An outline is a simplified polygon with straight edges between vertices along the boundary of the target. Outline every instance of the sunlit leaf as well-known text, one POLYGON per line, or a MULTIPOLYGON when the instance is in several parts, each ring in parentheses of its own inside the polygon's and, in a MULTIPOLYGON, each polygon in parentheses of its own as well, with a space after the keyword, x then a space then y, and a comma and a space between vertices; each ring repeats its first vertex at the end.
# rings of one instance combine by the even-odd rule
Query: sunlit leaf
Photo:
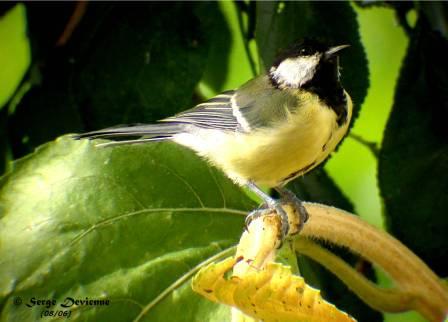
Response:
POLYGON ((216 93, 229 89, 233 89, 233 85, 231 88, 224 88, 226 81, 230 77, 229 72, 229 63, 231 52, 235 47, 234 43, 241 39, 234 34, 231 34, 235 26, 230 26, 231 16, 231 6, 234 5, 230 2, 224 3, 219 3, 219 10, 215 10, 211 11, 206 8, 201 12, 201 16, 208 16, 209 18, 207 22, 214 22, 203 28, 207 33, 211 43, 207 61, 201 81, 205 83, 216 93))
POLYGON ((0 74, 0 109, 4 107, 6 102, 10 99, 19 84, 29 65, 30 61, 30 50, 28 40, 26 36, 26 16, 24 4, 18 4, 10 8, 2 15, 0 15, 0 61, 2 64, 2 70, 0 74))
POLYGON ((238 20, 238 8, 236 4, 230 1, 220 1, 219 6, 225 20, 213 35, 213 42, 212 42, 208 60, 200 86, 202 94, 208 97, 215 95, 223 91, 236 88, 243 84, 255 76, 251 69, 245 48, 246 37, 242 32, 238 20))
POLYGON ((108 307, 81 307, 73 311, 70 320, 121 321, 165 321, 168 315, 173 321, 224 321, 228 311, 195 295, 190 289, 189 278, 195 266, 210 257, 234 245, 243 231, 244 214, 255 206, 240 189, 189 151, 170 143, 114 148, 95 148, 93 143, 88 141, 74 141, 66 136, 41 147, 33 154, 15 163, 12 171, 2 178, 0 185, 0 281, 1 321, 34 321, 40 319, 41 307, 14 306, 13 298, 20 296, 28 304, 31 298, 54 299, 59 303, 66 297, 110 299, 111 303, 108 307))

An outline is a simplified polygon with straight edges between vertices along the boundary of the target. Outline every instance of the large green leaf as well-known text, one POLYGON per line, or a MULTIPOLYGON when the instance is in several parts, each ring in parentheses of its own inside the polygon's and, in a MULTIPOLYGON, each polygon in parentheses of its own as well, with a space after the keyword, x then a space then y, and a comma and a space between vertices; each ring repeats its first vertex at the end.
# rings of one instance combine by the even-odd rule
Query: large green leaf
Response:
MULTIPOLYGON (((40 49, 42 84, 29 92, 18 106, 12 122, 15 156, 21 156, 30 152, 36 146, 67 132, 91 130, 123 123, 150 122, 191 107, 193 93, 206 65, 209 49, 221 15, 215 2, 203 3, 143 3, 128 5, 113 3, 89 3, 77 26, 64 46, 54 47, 58 37, 49 39, 43 37, 46 17, 58 16, 61 10, 65 12, 72 5, 42 5, 38 7, 29 4, 30 34, 34 43, 39 41, 45 44, 52 39, 51 51, 40 49), (35 29, 38 36, 33 37, 35 29)), ((57 35, 64 31, 60 28, 57 35)))
POLYGON ((321 203, 331 205, 350 212, 355 211, 352 204, 329 176, 323 168, 319 167, 311 172, 311 173, 297 179, 289 183, 288 187, 304 200, 310 200, 321 203))
POLYGON ((221 22, 220 28, 213 33, 213 42, 210 49, 209 58, 201 81, 200 88, 203 95, 208 98, 223 91, 236 88, 243 84, 255 76, 252 71, 245 47, 247 40, 240 27, 239 17, 242 13, 236 2, 226 1, 220 1, 219 7, 225 20, 221 22))
POLYGON ((355 105, 354 118, 358 115, 360 107, 367 92, 368 84, 368 72, 366 56, 360 40, 356 15, 348 2, 337 2, 333 3, 312 1, 308 2, 258 2, 256 9, 257 14, 256 37, 261 60, 266 69, 272 63, 279 50, 286 48, 295 41, 304 37, 317 37, 334 44, 348 44, 352 46, 341 55, 342 77, 344 86, 353 99, 355 105))
POLYGON ((81 321, 129 321, 142 314, 140 321, 223 321, 228 311, 201 298, 190 290, 189 279, 174 288, 173 283, 186 276, 191 269, 209 257, 235 244, 243 230, 244 214, 256 205, 241 190, 219 172, 211 168, 188 150, 170 143, 113 148, 95 148, 93 143, 88 141, 74 141, 65 136, 41 147, 34 153, 16 162, 12 170, 0 181, 0 293, 1 321, 37 321, 44 307, 15 306, 12 299, 20 296, 25 304, 33 297, 41 299, 56 299, 59 303, 67 296, 80 299, 89 298, 104 298, 112 301, 108 307, 83 307, 73 310, 71 319, 81 321), (168 296, 158 299, 153 307, 147 306, 169 288, 168 296))
POLYGON ((448 115, 448 65, 446 57, 448 50, 448 41, 438 33, 431 30, 424 18, 420 17, 410 43, 398 83, 394 104, 386 129, 379 160, 379 181, 386 210, 388 227, 392 233, 409 247, 437 272, 440 276, 447 276, 448 246, 447 232, 448 228, 447 210, 448 206, 448 133, 446 122, 448 115))
POLYGON ((234 34, 234 26, 230 26, 231 19, 229 9, 232 3, 228 2, 219 3, 219 14, 205 10, 200 16, 206 16, 214 13, 213 24, 210 24, 208 32, 210 36, 213 40, 210 47, 208 58, 201 81, 205 83, 216 93, 230 89, 224 87, 226 81, 229 77, 229 69, 231 53, 234 49, 236 41, 240 40, 238 36, 234 34))

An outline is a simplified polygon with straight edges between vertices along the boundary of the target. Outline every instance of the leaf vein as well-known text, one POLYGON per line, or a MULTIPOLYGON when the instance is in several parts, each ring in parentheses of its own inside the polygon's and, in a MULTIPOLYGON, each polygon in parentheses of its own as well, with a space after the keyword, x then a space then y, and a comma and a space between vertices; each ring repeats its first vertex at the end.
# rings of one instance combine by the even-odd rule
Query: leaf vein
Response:
POLYGON ((236 246, 232 246, 225 249, 213 256, 201 262, 190 270, 181 276, 163 291, 155 298, 145 306, 137 317, 132 322, 139 322, 149 311, 163 300, 167 296, 177 288, 191 278, 198 271, 203 267, 209 264, 226 256, 235 251, 236 246))
POLYGON ((201 208, 158 208, 144 209, 127 213, 110 218, 104 220, 94 224, 83 232, 74 238, 69 245, 70 247, 78 242, 85 236, 94 230, 103 226, 109 225, 115 222, 146 213, 169 212, 216 212, 233 214, 240 215, 245 215, 248 213, 242 210, 227 208, 216 208, 205 207, 201 208))

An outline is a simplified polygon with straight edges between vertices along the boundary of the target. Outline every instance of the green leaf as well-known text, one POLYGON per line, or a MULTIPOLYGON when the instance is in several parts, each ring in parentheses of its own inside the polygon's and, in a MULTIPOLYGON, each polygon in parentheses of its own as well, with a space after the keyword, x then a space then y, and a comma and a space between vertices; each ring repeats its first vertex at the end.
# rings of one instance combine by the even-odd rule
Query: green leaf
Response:
POLYGON ((256 37, 261 59, 265 69, 269 67, 280 50, 284 49, 299 39, 306 37, 318 37, 336 45, 343 44, 348 44, 352 46, 341 54, 342 80, 345 88, 352 98, 355 106, 354 111, 354 119, 358 114, 362 103, 366 95, 368 86, 368 72, 366 56, 360 40, 356 15, 348 2, 336 2, 332 3, 312 1, 308 2, 258 2, 256 9, 257 14, 256 37))
POLYGON ((0 109, 4 107, 6 103, 12 96, 28 68, 30 61, 30 50, 27 36, 26 35, 26 12, 23 4, 17 4, 10 9, 7 3, 7 11, 4 15, 0 15, 0 61, 2 64, 2 71, 0 74, 0 98, 0 109))
POLYGON ((298 39, 306 36, 306 27, 309 21, 309 14, 311 10, 311 4, 308 2, 275 2, 260 2, 256 4, 256 29, 255 34, 261 60, 260 61, 264 66, 265 71, 270 66, 281 49, 284 49, 298 39))
POLYGON ((350 212, 354 211, 353 205, 328 175, 322 167, 320 167, 307 174, 289 183, 288 187, 304 200, 311 200, 315 202, 331 205, 350 212))
POLYGON ((200 16, 209 16, 211 23, 204 30, 208 33, 207 37, 211 42, 208 58, 201 81, 207 84, 214 93, 217 93, 228 89, 230 88, 224 88, 226 81, 229 77, 228 73, 229 63, 229 59, 231 55, 231 48, 234 49, 235 45, 231 42, 239 40, 234 34, 231 34, 231 26, 227 23, 231 19, 229 16, 229 8, 227 8, 233 4, 230 2, 219 3, 219 8, 216 10, 201 13, 200 16), (210 17, 211 13, 215 16, 210 17))
POLYGON ((447 178, 448 168, 448 131, 445 123, 448 118, 448 65, 445 54, 448 50, 448 41, 439 34, 430 30, 428 23, 421 16, 412 37, 399 79, 392 111, 388 121, 380 153, 379 166, 379 182, 387 216, 386 220, 389 231, 410 248, 441 276, 447 276, 448 246, 447 232, 448 228, 448 219, 446 215, 448 207, 448 182, 447 178))
POLYGON ((223 91, 237 88, 255 76, 252 71, 251 67, 245 47, 246 38, 242 33, 238 18, 241 12, 236 3, 229 1, 220 1, 219 7, 225 21, 220 22, 219 30, 213 33, 212 42, 208 61, 199 88, 202 95, 208 98, 213 96, 223 91))
MULTIPOLYGON (((58 38, 53 40, 52 49, 44 58, 42 73, 42 85, 31 90, 17 107, 12 123, 16 157, 31 151, 35 147, 64 133, 98 129, 118 124, 150 122, 173 114, 181 110, 191 107, 193 92, 202 75, 212 39, 211 31, 219 20, 220 13, 216 3, 178 3, 174 4, 142 3, 126 6, 115 3, 89 3, 77 26, 64 46, 53 47, 58 38), (22 143, 24 138, 28 138, 27 143, 22 143)), ((48 16, 58 15, 60 7, 45 6, 30 12, 30 32, 31 36, 36 25, 48 16)))
POLYGON ((40 299, 56 299, 59 304, 67 297, 81 299, 108 298, 112 303, 107 307, 90 306, 73 309, 71 319, 77 321, 130 321, 142 314, 140 321, 182 321, 222 321, 229 311, 205 300, 191 291, 188 273, 197 265, 212 256, 236 244, 243 229, 244 215, 256 205, 237 187, 220 173, 198 159, 193 152, 170 143, 110 148, 95 148, 94 143, 87 141, 76 141, 63 137, 41 147, 34 153, 14 163, 13 170, 0 180, 0 285, 1 321, 38 321, 43 307, 14 306, 12 298, 20 296, 26 304, 34 297, 40 299), (168 294, 156 301, 154 307, 149 304, 168 290, 168 294), (182 278, 186 278, 179 286, 172 286, 182 278))

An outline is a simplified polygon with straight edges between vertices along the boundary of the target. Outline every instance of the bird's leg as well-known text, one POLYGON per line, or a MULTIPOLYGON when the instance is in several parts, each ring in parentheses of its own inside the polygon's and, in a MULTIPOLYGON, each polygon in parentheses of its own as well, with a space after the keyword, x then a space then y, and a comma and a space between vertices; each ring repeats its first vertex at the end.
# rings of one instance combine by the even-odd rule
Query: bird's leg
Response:
POLYGON ((302 202, 294 193, 287 189, 283 187, 275 187, 275 190, 279 193, 281 202, 283 204, 290 204, 294 209, 294 214, 297 214, 299 218, 298 219, 299 224, 298 225, 297 229, 297 233, 301 231, 304 225, 307 221, 309 217, 308 213, 302 202))
POLYGON ((268 214, 273 210, 277 213, 281 220, 281 234, 282 240, 287 236, 289 229, 289 222, 287 214, 283 208, 281 200, 276 200, 271 197, 264 192, 257 186, 252 182, 248 182, 246 185, 247 187, 261 198, 262 198, 266 205, 259 208, 253 211, 247 215, 246 220, 246 228, 250 223, 251 221, 261 216, 268 214))

